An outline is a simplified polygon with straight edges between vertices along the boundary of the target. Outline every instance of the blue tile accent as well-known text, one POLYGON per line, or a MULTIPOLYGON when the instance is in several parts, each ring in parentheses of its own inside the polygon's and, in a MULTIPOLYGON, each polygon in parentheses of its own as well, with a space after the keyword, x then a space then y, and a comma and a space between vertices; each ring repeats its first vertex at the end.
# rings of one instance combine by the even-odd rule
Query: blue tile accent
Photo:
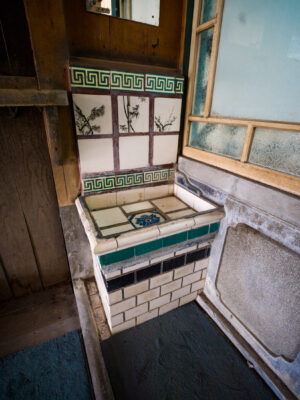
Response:
POLYGON ((187 240, 187 231, 176 234, 163 238, 163 247, 166 247, 171 246, 176 244, 187 240))
POLYGON ((193 229, 188 232, 188 239, 193 239, 197 237, 200 237, 204 235, 208 234, 209 230, 209 225, 205 225, 207 226, 198 227, 200 228, 193 229))
POLYGON ((102 266, 108 265, 128 259, 134 256, 134 247, 133 247, 125 249, 99 256, 100 265, 104 265, 102 266))
POLYGON ((130 216, 129 219, 130 223, 135 227, 133 228, 139 228, 147 226, 151 226, 151 225, 160 223, 165 221, 165 218, 158 212, 154 211, 150 211, 148 212, 143 212, 136 214, 130 216))
POLYGON ((162 239, 157 239, 159 240, 156 240, 139 245, 135 247, 135 255, 138 256, 145 254, 149 252, 155 251, 160 249, 161 247, 162 249, 162 239))

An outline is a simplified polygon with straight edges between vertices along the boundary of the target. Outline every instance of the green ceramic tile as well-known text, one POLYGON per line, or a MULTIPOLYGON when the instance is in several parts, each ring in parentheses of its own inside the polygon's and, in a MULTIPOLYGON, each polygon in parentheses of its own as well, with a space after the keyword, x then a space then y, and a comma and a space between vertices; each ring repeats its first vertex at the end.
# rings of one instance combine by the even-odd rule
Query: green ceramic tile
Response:
POLYGON ((177 234, 176 234, 163 238, 163 247, 166 247, 171 246, 184 241, 187 240, 187 232, 182 232, 177 234))
POLYGON ((219 229, 220 224, 219 222, 217 223, 210 224, 210 233, 213 233, 218 231, 219 229))
POLYGON ((190 230, 188 233, 188 239, 194 239, 194 238, 202 236, 208 234, 209 228, 208 224, 207 226, 203 226, 195 229, 190 230))
POLYGON ((142 244, 135 247, 135 255, 138 256, 145 254, 149 252, 155 251, 160 249, 161 247, 162 249, 162 239, 158 239, 158 240, 153 241, 142 244))
POLYGON ((110 265, 110 264, 118 262, 123 261, 130 258, 134 256, 134 247, 130 247, 132 248, 129 248, 111 253, 103 255, 100 255, 99 258, 101 265, 110 265))

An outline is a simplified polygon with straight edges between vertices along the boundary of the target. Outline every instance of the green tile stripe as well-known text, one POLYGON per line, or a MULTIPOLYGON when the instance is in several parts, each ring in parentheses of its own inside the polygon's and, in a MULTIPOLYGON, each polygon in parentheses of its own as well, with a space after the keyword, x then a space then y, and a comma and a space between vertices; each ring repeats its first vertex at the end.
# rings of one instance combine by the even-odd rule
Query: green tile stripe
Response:
POLYGON ((123 71, 111 71, 111 89, 115 90, 136 91, 140 92, 144 92, 144 74, 140 73, 136 73, 123 71))
POLYGON ((101 265, 104 266, 112 264, 118 262, 124 261, 131 258, 135 256, 140 256, 151 252, 156 251, 162 248, 167 247, 183 242, 187 240, 192 239, 199 237, 204 236, 209 233, 217 232, 219 228, 220 223, 213 223, 205 226, 182 232, 160 239, 155 240, 122 250, 107 254, 98 256, 101 265))
POLYGON ((82 180, 83 194, 88 194, 95 193, 117 189, 134 187, 134 186, 150 184, 160 182, 166 182, 174 179, 174 169, 172 168, 170 169, 164 169, 141 172, 130 173, 126 174, 111 175, 83 178, 82 180))
POLYGON ((69 66, 70 80, 70 84, 72 88, 94 89, 109 90, 126 91, 156 93, 175 94, 182 95, 184 90, 184 78, 181 76, 176 76, 152 74, 146 74, 134 72, 115 70, 107 70, 99 68, 93 68, 77 66, 69 66))
POLYGON ((110 70, 95 69, 83 67, 78 67, 70 66, 70 82, 72 87, 80 88, 95 89, 110 90, 110 70))

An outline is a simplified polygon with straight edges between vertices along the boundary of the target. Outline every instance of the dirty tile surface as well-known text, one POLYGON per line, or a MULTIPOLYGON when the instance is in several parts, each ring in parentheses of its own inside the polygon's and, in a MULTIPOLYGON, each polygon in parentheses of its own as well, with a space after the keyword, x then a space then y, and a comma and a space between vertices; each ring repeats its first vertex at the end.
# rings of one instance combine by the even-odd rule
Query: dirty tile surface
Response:
POLYGON ((182 209, 187 207, 186 205, 174 196, 168 196, 170 197, 166 197, 159 199, 153 200, 153 203, 163 212, 170 212, 182 209))
POLYGON ((128 222, 126 217, 122 211, 119 207, 116 207, 112 208, 95 211, 91 213, 97 224, 100 228, 123 223, 128 222))
POLYGON ((190 400, 273 400, 277 398, 257 374, 254 370, 249 368, 246 361, 225 337, 217 327, 204 312, 193 302, 143 324, 115 335, 109 339, 101 342, 102 350, 116 400, 160 400, 164 399, 181 400, 185 399, 190 400))

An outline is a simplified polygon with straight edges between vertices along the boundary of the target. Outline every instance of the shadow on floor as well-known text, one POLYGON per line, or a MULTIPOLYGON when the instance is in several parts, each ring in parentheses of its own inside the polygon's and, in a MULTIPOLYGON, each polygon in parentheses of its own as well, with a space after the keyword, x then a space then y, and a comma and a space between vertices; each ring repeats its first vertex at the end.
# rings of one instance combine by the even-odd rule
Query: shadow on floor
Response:
POLYGON ((0 400, 84 400, 93 399, 93 396, 84 352, 81 341, 80 331, 73 331, 57 338, 0 359, 0 400))
POLYGON ((253 369, 249 368, 246 361, 223 335, 216 326, 198 305, 193 302, 132 329, 120 333, 101 343, 103 354, 111 381, 116 400, 195 400, 264 400, 277 398, 253 369))

